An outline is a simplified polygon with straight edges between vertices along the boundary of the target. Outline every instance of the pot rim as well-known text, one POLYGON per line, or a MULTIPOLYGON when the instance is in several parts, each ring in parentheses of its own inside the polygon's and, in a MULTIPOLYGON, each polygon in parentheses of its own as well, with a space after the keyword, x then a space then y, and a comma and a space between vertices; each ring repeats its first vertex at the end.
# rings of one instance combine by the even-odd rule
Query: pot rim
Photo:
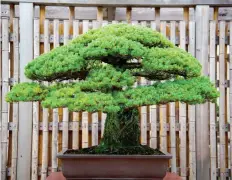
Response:
POLYGON ((110 159, 120 158, 137 159, 149 158, 154 159, 171 159, 172 157, 172 155, 168 153, 164 153, 164 155, 115 155, 99 154, 64 154, 65 151, 63 151, 59 153, 58 152, 57 157, 63 159, 75 158, 75 157, 80 159, 92 159, 90 158, 99 159, 110 159))

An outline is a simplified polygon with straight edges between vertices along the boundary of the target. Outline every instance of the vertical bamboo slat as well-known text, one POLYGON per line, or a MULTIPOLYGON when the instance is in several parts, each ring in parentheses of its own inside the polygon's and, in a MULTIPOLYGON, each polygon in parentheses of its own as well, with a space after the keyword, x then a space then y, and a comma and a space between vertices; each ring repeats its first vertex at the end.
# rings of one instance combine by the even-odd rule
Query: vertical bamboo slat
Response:
MULTIPOLYGON (((82 112, 82 148, 84 148, 88 147, 89 143, 88 136, 88 112, 82 112)), ((89 29, 89 22, 88 20, 84 20, 83 23, 83 34, 87 32, 89 29)))
POLYGON ((65 45, 69 42, 69 38, 70 26, 69 20, 64 20, 63 24, 64 22, 64 45, 65 45))
MULTIPOLYGON (((75 149, 79 149, 79 112, 73 112, 73 119, 72 130, 73 128, 72 135, 72 148, 75 149)), ((78 20, 74 20, 73 23, 73 38, 75 38, 79 36, 79 22, 78 20)))
POLYGON ((74 20, 73 23, 73 38, 74 38, 78 37, 80 33, 79 32, 79 21, 78 20, 74 20))
POLYGON ((157 106, 155 105, 151 105, 150 108, 150 128, 151 126, 150 133, 150 147, 156 149, 157 147, 157 106))
MULTIPOLYGON (((34 102, 32 103, 33 109, 33 115, 32 122, 33 120, 33 125, 32 148, 32 172, 31 179, 34 180, 38 179, 38 155, 39 131, 39 104, 38 102, 34 102)), ((40 30, 39 25, 40 27, 40 23, 39 19, 34 19, 34 58, 38 57, 40 54, 40 30)))
POLYGON ((89 21, 87 20, 83 20, 83 34, 87 32, 89 29, 89 21))
MULTIPOLYGON (((180 131, 179 135, 180 137, 180 174, 183 180, 185 180, 187 176, 187 167, 186 169, 187 163, 187 150, 186 143, 187 145, 186 134, 186 119, 187 121, 186 112, 186 104, 184 103, 179 103, 179 113, 180 131)), ((180 23, 180 48, 184 49, 185 51, 186 47, 186 30, 185 23, 186 22, 182 21, 180 23)))
POLYGON ((84 111, 86 112, 82 112, 82 148, 87 148, 88 146, 88 141, 89 143, 88 138, 88 112, 84 111))
POLYGON ((75 149, 79 149, 79 112, 74 112, 73 115, 73 125, 72 140, 72 148, 75 149))
POLYGON ((219 80, 219 88, 220 92, 219 105, 219 128, 220 146, 220 177, 222 180, 226 179, 226 149, 225 144, 226 146, 225 131, 225 22, 220 20, 219 25, 220 30, 219 35, 219 80))
POLYGON ((55 19, 53 22, 53 27, 54 41, 53 40, 54 48, 55 48, 59 46, 59 23, 60 23, 58 19, 55 19))
MULTIPOLYGON (((160 148, 163 152, 167 152, 167 127, 166 129, 167 121, 167 105, 160 105, 160 148)), ((166 22, 164 21, 162 21, 160 25, 161 25, 160 30, 161 33, 165 36, 166 36, 166 22)), ((158 26, 157 27, 158 29, 158 26)))
POLYGON ((160 105, 160 148, 162 152, 167 152, 167 133, 166 129, 167 121, 167 112, 166 105, 160 105))
MULTIPOLYGON (((150 147, 155 148, 157 148, 158 143, 157 140, 157 106, 155 105, 151 106, 150 107, 150 122, 151 126, 150 137, 150 147)), ((153 20, 151 23, 151 29, 160 31, 160 8, 156 8, 155 11, 155 23, 153 20)))
MULTIPOLYGON (((176 168, 176 123, 175 106, 175 102, 171 102, 170 104, 169 102, 169 113, 170 131, 170 150, 172 155, 171 164, 171 172, 175 172, 177 171, 176 168)), ((176 38, 176 23, 175 21, 171 21, 171 25, 170 37, 170 41, 174 44, 175 44, 176 38)))
MULTIPOLYGON (((42 161, 41 176, 41 180, 45 180, 47 176, 48 172, 48 139, 49 135, 48 128, 48 119, 49 113, 48 115, 48 110, 47 108, 43 108, 43 118, 42 116, 43 124, 43 129, 42 150, 42 161)), ((49 34, 49 20, 45 19, 44 22, 44 52, 46 53, 50 51, 49 34)))
MULTIPOLYGON (((194 105, 188 105, 188 109, 189 125, 189 164, 189 168, 190 170, 189 175, 189 179, 192 180, 196 180, 196 132, 196 119, 195 115, 196 111, 196 106, 194 105)), ((195 22, 191 21, 189 23, 189 43, 188 50, 194 57, 195 55, 195 22)))
MULTIPOLYGON (((187 179, 187 156, 188 156, 190 161, 189 162, 189 166, 191 166, 192 160, 191 158, 192 156, 190 152, 190 149, 193 142, 190 141, 193 140, 194 140, 194 134, 189 135, 191 136, 189 140, 189 151, 187 154, 187 134, 185 131, 186 140, 186 157, 184 153, 184 158, 186 159, 184 172, 186 177, 182 179, 187 179)), ((185 34, 184 36, 185 38, 183 41, 186 41, 186 35, 189 33, 189 34, 189 38, 191 34, 189 32, 189 27, 188 25, 190 25, 189 22, 189 7, 184 7, 184 17, 185 27, 186 29, 184 30, 185 34)), ((189 107, 188 111, 189 115, 190 115, 188 120, 190 121, 194 121, 195 117, 195 116, 194 106, 188 106, 189 107)), ((190 127, 189 125, 189 134, 194 132, 195 131, 194 124, 192 122, 190 127), (191 128, 191 131, 190 129, 191 128)), ((186 113, 185 112, 186 120, 186 125, 185 129, 186 131, 187 126, 187 104, 184 104, 186 113)), ((191 171, 190 169, 189 178, 190 179, 194 179, 194 171, 191 171)), ((194 47, 191 48, 191 44, 190 46, 190 50, 192 49, 192 50, 196 47, 192 48, 194 47)), ((185 42, 183 46, 186 48, 185 42)), ((195 56, 194 52, 193 54, 192 52, 193 56, 195 56)), ((180 106, 180 110, 181 109, 181 105, 180 104, 179 108, 180 106)), ((180 43, 180 47, 182 44, 183 43, 180 43)), ((182 125, 179 126, 182 128, 182 125)), ((178 114, 181 115, 181 114, 182 113, 178 114)), ((181 36, 181 31, 180 34, 181 36)), ((180 117, 179 119, 181 120, 180 117)), ((182 169, 181 172, 182 174, 182 169)), ((194 13, 193 14, 194 16, 194 13)), ((181 27, 181 24, 180 25, 181 27)), ((181 37, 180 38, 181 40, 181 37)), ((190 122, 189 124, 190 125, 190 122)))
MULTIPOLYGON (((12 151, 11 170, 11 178, 12 180, 16 180, 16 172, 17 158, 18 140, 17 138, 18 134, 18 113, 18 103, 16 102, 17 103, 13 103, 13 121, 12 140, 12 151)), ((18 34, 19 28, 19 23, 18 18, 14 18, 13 21, 13 40, 14 58, 14 71, 13 75, 15 83, 18 83, 19 79, 19 32, 18 34)))
MULTIPOLYGON (((12 78, 14 78, 14 44, 10 39, 9 42, 9 62, 9 77, 12 78)), ((12 156, 12 151, 13 136, 12 138, 13 134, 12 130, 11 133, 8 128, 9 137, 8 135, 8 153, 7 168, 8 169, 8 167, 12 167, 12 162, 11 164, 12 156)), ((15 15, 15 6, 16 5, 12 4, 10 6, 9 27, 9 31, 13 36, 14 31, 13 26, 13 22, 15 15)), ((13 123, 13 109, 14 103, 10 103, 9 106, 9 117, 8 121, 9 123, 13 123)), ((8 175, 8 170, 7 171, 7 177, 8 175)), ((11 79, 13 80, 15 79, 11 79)), ((9 81, 10 83, 10 80, 9 81)))
MULTIPOLYGON (((151 110, 149 110, 150 112, 150 117, 149 115, 151 128, 150 131, 150 147, 154 148, 155 150, 157 147, 157 106, 155 105, 151 105, 149 109, 151 110)), ((152 30, 156 30, 156 24, 153 20, 151 23, 151 28, 152 30)))
POLYGON ((101 137, 103 137, 104 133, 105 123, 107 116, 107 114, 102 112, 101 115, 101 137))
POLYGON ((62 150, 63 152, 67 150, 68 148, 68 129, 69 115, 68 108, 63 108, 63 122, 62 126, 63 124, 62 139, 62 150))
MULTIPOLYGON (((212 180, 216 180, 217 179, 216 168, 216 156, 217 158, 216 151, 216 147, 217 149, 216 142, 216 107, 214 103, 210 103, 210 149, 211 169, 210 176, 212 180)), ((210 21, 210 55, 209 59, 210 63, 210 70, 209 68, 210 74, 210 78, 211 82, 215 83, 216 79, 216 51, 215 53, 216 46, 215 48, 216 41, 215 37, 216 31, 216 22, 214 21, 210 21)))
MULTIPOLYGON (((93 146, 98 145, 98 113, 96 112, 94 113, 92 113, 92 143, 91 145, 93 146)), ((97 21, 93 21, 93 29, 95 29, 99 28, 99 22, 97 21)))
MULTIPOLYGON (((56 172, 58 168, 57 159, 58 145, 58 121, 59 117, 58 113, 58 109, 56 108, 57 109, 53 109, 53 120, 52 137, 52 172, 56 172)), ((55 19, 53 23, 53 28, 54 40, 53 45, 54 43, 54 48, 58 47, 59 45, 59 20, 55 19)))
POLYGON ((196 123, 195 110, 195 106, 193 105, 188 105, 188 109, 189 125, 189 179, 192 180, 196 180, 196 146, 195 139, 196 137, 195 132, 196 128, 195 121, 196 123))
MULTIPOLYGON (((140 128, 141 132, 141 144, 143 145, 147 145, 147 106, 142 106, 141 109, 141 130, 140 128)), ((144 77, 140 77, 140 85, 145 86, 146 86, 148 82, 144 77)), ((146 21, 142 21, 141 23, 141 27, 142 26, 146 27, 147 25, 146 21)))
POLYGON ((1 145, 2 149, 1 150, 2 161, 1 162, 1 179, 4 180, 6 179, 6 175, 7 157, 8 135, 8 112, 9 114, 8 104, 4 99, 4 98, 9 90, 9 32, 8 34, 9 28, 9 19, 7 18, 3 18, 2 21, 2 92, 1 96, 3 97, 2 102, 2 116, 1 114, 2 119, 1 120, 2 124, 1 145))
POLYGON ((98 29, 100 27, 100 23, 98 21, 94 21, 92 22, 93 26, 93 29, 98 29))
POLYGON ((59 119, 58 109, 56 108, 57 109, 53 109, 53 119, 52 126, 53 124, 52 129, 52 172, 56 172, 58 168, 57 159, 58 146, 58 117, 59 119))
POLYGON ((141 129, 140 127, 141 133, 141 144, 143 145, 147 145, 147 106, 142 106, 141 109, 141 129))
POLYGON ((156 25, 155 21, 151 21, 151 25, 150 26, 152 30, 156 30, 156 25))
MULTIPOLYGON (((229 42, 229 50, 230 54, 229 59, 229 74, 230 86, 229 99, 230 105, 229 103, 230 119, 229 118, 230 126, 230 158, 231 156, 230 160, 230 164, 229 166, 230 170, 232 170, 232 21, 230 21, 229 26, 230 33, 229 36, 230 37, 229 42)), ((230 175, 232 178, 232 171, 231 171, 230 175)))
POLYGON ((92 113, 92 144, 90 145, 94 146, 98 145, 98 113, 96 112, 94 113, 92 113))
MULTIPOLYGON (((42 108, 42 112, 43 116, 42 117, 43 129, 41 134, 38 134, 41 136, 42 134, 42 152, 39 151, 39 156, 40 154, 42 158, 41 165, 42 165, 41 170, 41 180, 45 180, 47 176, 48 162, 48 110, 44 108, 42 108)), ((40 43, 39 46, 40 53, 47 53, 50 49, 49 43, 48 30, 49 22, 45 20, 45 6, 40 6, 39 16, 40 20, 40 24, 39 27, 40 31, 39 34, 43 34, 44 36, 44 44, 40 43), (47 26, 47 30, 46 28, 45 26, 47 26)), ((47 81, 42 84, 47 85, 48 85, 47 81)), ((39 146, 40 148, 40 144, 39 142, 39 146)), ((40 115, 39 117, 41 117, 40 115)))
POLYGON ((48 172, 48 132, 49 134, 48 129, 48 110, 47 108, 43 108, 43 134, 42 145, 43 143, 42 148, 42 161, 41 176, 41 180, 46 180, 48 172))
MULTIPOLYGON (((62 141, 62 151, 66 151, 68 148, 68 127, 69 117, 69 113, 68 108, 63 108, 63 124, 62 141)), ((69 20, 64 20, 64 45, 66 45, 68 43, 69 39, 69 24, 70 26, 69 20)))

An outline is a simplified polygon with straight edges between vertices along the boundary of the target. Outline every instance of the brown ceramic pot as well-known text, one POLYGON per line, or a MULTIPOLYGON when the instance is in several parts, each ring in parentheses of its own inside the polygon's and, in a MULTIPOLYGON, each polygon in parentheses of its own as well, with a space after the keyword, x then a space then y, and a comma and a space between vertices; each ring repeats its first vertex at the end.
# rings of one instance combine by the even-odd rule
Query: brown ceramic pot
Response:
POLYGON ((165 177, 168 167, 168 162, 171 158, 171 155, 102 155, 70 154, 62 154, 64 153, 58 155, 58 157, 62 162, 62 171, 64 176, 68 179, 100 179, 135 179, 139 180, 143 179, 161 180, 165 177))

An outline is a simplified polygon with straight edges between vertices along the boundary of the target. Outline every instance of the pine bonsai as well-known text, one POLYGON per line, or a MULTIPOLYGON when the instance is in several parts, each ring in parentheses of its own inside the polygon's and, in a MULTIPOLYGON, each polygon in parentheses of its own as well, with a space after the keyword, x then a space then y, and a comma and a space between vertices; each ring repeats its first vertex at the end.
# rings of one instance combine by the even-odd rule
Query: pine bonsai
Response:
POLYGON ((83 111, 94 112, 101 111, 107 113, 104 135, 98 147, 80 151, 83 153, 128 153, 134 153, 134 149, 142 154, 154 154, 153 150, 140 145, 139 115, 138 106, 161 104, 179 101, 191 104, 196 104, 203 103, 207 101, 215 102, 219 94, 214 86, 207 77, 201 76, 201 66, 197 59, 185 51, 177 47, 159 33, 148 28, 123 24, 113 24, 95 30, 91 30, 75 39, 68 44, 54 49, 48 53, 42 55, 29 63, 25 68, 25 75, 34 82, 26 82, 15 85, 6 97, 7 102, 22 101, 41 101, 44 108, 53 108, 66 107, 71 111, 83 111), (143 77, 154 82, 153 84, 145 86, 134 86, 137 77, 143 77), (51 82, 44 86, 43 81, 51 82), (126 148, 127 152, 123 152, 126 148))

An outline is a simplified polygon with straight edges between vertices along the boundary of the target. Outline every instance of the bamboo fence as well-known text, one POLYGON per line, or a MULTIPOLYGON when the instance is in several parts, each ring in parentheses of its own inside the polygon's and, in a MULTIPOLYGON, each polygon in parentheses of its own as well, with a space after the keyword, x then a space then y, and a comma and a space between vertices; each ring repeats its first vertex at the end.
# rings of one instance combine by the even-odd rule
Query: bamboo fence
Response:
MULTIPOLYGON (((191 105, 179 103, 171 103, 164 105, 160 105, 144 106, 140 108, 141 119, 140 123, 141 131, 141 143, 170 153, 173 157, 170 161, 170 171, 178 173, 183 179, 195 180, 199 169, 197 159, 197 140, 199 141, 201 137, 197 134, 197 122, 202 119, 208 124, 209 128, 206 133, 208 140, 207 145, 209 148, 200 153, 208 153, 209 171, 210 179, 231 179, 232 155, 232 148, 230 148, 232 141, 232 134, 230 130, 232 127, 232 88, 229 87, 232 83, 232 19, 226 21, 218 20, 218 8, 214 7, 214 19, 206 21, 209 24, 201 24, 202 28, 209 27, 199 36, 197 22, 189 19, 189 8, 184 7, 184 20, 178 21, 160 21, 160 7, 155 8, 155 21, 134 21, 131 19, 132 13, 132 8, 128 7, 126 13, 125 22, 133 24, 139 24, 159 31, 177 46, 187 51, 195 56, 202 49, 197 46, 197 41, 206 38, 207 49, 210 49, 205 52, 206 59, 200 61, 203 65, 205 74, 208 75, 220 92, 220 98, 218 99, 219 113, 216 112, 216 105, 211 103, 203 105, 206 111, 198 111, 198 107, 191 105)), ((10 5, 10 17, 1 17, 1 48, 0 79, 1 85, 0 89, 1 99, 0 128, 1 134, 0 139, 1 157, 0 155, 1 179, 19 179, 17 175, 18 147, 18 140, 20 117, 18 113, 31 113, 32 129, 31 165, 30 163, 31 179, 40 179, 45 180, 50 173, 61 170, 61 165, 56 156, 58 152, 72 148, 77 149, 97 145, 100 141, 103 134, 106 114, 102 113, 74 112, 69 112, 66 108, 53 110, 42 108, 39 102, 32 102, 33 112, 28 112, 26 108, 23 112, 19 112, 19 103, 7 104, 3 98, 13 85, 19 82, 20 66, 20 42, 21 42, 19 30, 20 26, 18 17, 14 17, 14 5, 10 5)), ((97 20, 76 20, 73 7, 69 7, 70 13, 69 20, 50 19, 46 19, 45 14, 45 6, 40 5, 40 18, 33 18, 33 54, 34 58, 39 56, 40 54, 49 52, 53 48, 67 44, 70 40, 91 29, 95 29, 113 23, 119 23, 119 21, 105 21, 103 18, 103 7, 98 7, 97 20)), ((151 83, 142 78, 137 83, 144 84, 149 84, 151 83)), ((25 148, 27 148, 27 142, 25 142, 25 148)))

